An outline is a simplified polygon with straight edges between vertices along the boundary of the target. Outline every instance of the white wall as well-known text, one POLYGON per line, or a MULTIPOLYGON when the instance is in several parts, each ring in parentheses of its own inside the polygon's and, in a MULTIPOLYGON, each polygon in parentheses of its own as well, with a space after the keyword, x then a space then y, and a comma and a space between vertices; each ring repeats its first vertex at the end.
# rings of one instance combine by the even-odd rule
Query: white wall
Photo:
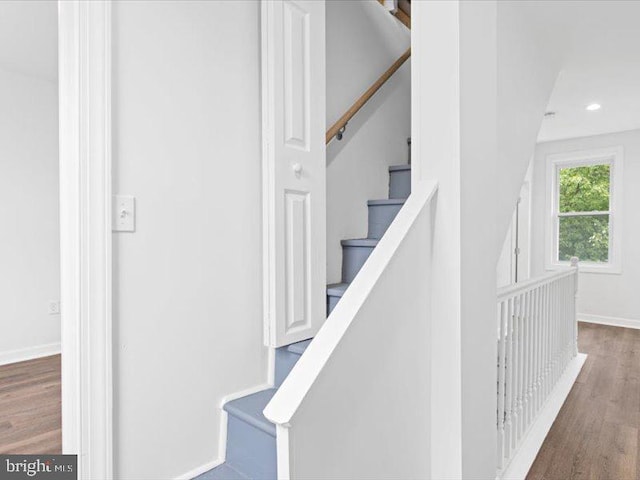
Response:
POLYGON ((0 321, 0 362, 19 360, 36 353, 44 346, 54 344, 40 353, 52 353, 60 348, 60 315, 48 315, 49 302, 60 300, 59 260, 58 169, 58 125, 57 82, 0 69, 0 220, 3 226, 0 238, 0 303, 3 307, 0 321))
POLYGON ((137 232, 114 235, 115 477, 125 479, 173 478, 218 458, 222 396, 267 382, 267 350, 262 345, 262 313, 260 83, 259 2, 234 1, 202 2, 197 1, 121 1, 113 6, 113 74, 114 192, 135 195, 137 202, 137 232))
POLYGON ((513 284, 516 280, 516 263, 515 248, 519 248, 519 254, 517 258, 517 281, 521 282, 530 278, 531 234, 531 182, 533 159, 526 174, 519 196, 517 216, 515 209, 509 226, 498 262, 497 271, 497 284, 499 288, 513 284))
POLYGON ((515 259, 514 250, 515 240, 514 229, 516 221, 516 216, 514 212, 511 224, 507 232, 498 262, 497 267, 497 284, 498 288, 510 285, 514 283, 514 267, 515 259))
POLYGON ((462 421, 462 477, 467 479, 492 478, 495 473, 495 457, 496 433, 495 429, 496 379, 495 361, 497 353, 495 332, 496 306, 496 269, 498 249, 490 255, 491 246, 499 243, 495 225, 500 213, 496 207, 501 200, 498 187, 500 138, 497 121, 500 104, 497 95, 500 53, 494 46, 500 42, 498 20, 499 2, 462 2, 460 12, 460 119, 460 189, 461 215, 460 228, 461 250, 460 263, 461 277, 462 421))
POLYGON ((494 478, 496 466, 495 414, 496 410, 496 345, 495 336, 497 265, 498 259, 527 167, 534 150, 538 130, 557 70, 556 58, 550 55, 548 32, 528 23, 528 10, 519 7, 544 8, 544 4, 527 2, 453 2, 419 2, 414 5, 414 69, 420 68, 420 97, 417 103, 418 114, 414 120, 414 180, 434 179, 440 182, 434 233, 433 272, 435 276, 432 313, 437 326, 433 328, 432 354, 439 364, 431 373, 438 388, 434 391, 432 416, 437 440, 432 451, 434 478, 494 478), (462 436, 461 446, 455 441, 458 427, 462 436), (462 379, 458 388, 450 379, 462 379), (419 21, 418 9, 425 15, 419 21))
POLYGON ((509 226, 512 212, 533 153, 545 110, 561 65, 564 45, 558 40, 559 33, 546 28, 548 3, 544 2, 510 1, 498 1, 498 71, 497 95, 498 99, 498 165, 497 172, 499 186, 497 207, 497 226, 500 243, 496 245, 496 250, 500 250, 504 236, 509 226))
POLYGON ((546 187, 549 180, 546 176, 546 157, 551 154, 616 146, 624 146, 624 174, 622 207, 621 212, 623 216, 622 231, 622 274, 581 273, 579 283, 578 310, 579 314, 593 316, 595 320, 623 319, 640 327, 640 296, 637 289, 640 284, 640 250, 638 246, 640 235, 640 216, 637 211, 640 200, 640 129, 632 131, 538 144, 534 164, 533 190, 532 267, 535 276, 544 273, 545 265, 545 222, 546 218, 545 205, 546 187))
POLYGON ((497 239, 496 234, 496 86, 497 82, 496 19, 497 2, 419 2, 414 5, 414 24, 413 51, 415 55, 413 85, 417 100, 413 114, 414 150, 414 185, 422 180, 432 179, 439 182, 433 233, 432 269, 433 283, 431 294, 433 322, 431 347, 432 365, 432 474, 432 478, 493 478, 495 474, 496 348, 495 335, 497 239))
MULTIPOLYGON (((327 283, 340 282, 342 252, 339 240, 350 238, 362 238, 367 236, 367 200, 388 198, 388 165, 407 164, 408 149, 406 141, 410 134, 410 59, 403 66, 349 123, 342 141, 333 140, 327 147, 327 283)), ((351 1, 328 1, 326 6, 327 112, 327 129, 337 121, 371 84, 401 56, 410 44, 410 32, 377 2, 351 1)))

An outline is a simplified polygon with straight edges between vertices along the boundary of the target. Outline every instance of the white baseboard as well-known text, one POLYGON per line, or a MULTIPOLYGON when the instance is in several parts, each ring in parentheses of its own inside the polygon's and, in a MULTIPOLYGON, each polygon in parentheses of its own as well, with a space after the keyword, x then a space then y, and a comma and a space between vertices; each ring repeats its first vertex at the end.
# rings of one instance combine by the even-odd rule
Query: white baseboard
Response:
POLYGON ((197 467, 175 478, 175 480, 191 480, 200 475, 222 464, 224 461, 217 458, 213 460, 197 467))
POLYGON ((616 317, 611 317, 595 315, 585 314, 578 314, 578 321, 598 324, 614 326, 628 328, 640 329, 640 320, 628 319, 616 317))
POLYGON ((22 349, 3 352, 0 352, 0 365, 4 365, 54 355, 61 353, 61 346, 60 342, 55 343, 30 347, 22 349))
POLYGON ((219 450, 218 455, 222 462, 226 461, 226 449, 227 435, 228 417, 226 411, 223 410, 223 406, 229 402, 273 387, 273 383, 261 384, 247 389, 230 394, 222 398, 219 407, 221 410, 221 422, 219 434, 219 450))
POLYGON ((241 391, 235 392, 226 396, 224 396, 220 402, 219 407, 222 409, 225 404, 231 401, 262 391, 268 389, 273 388, 273 383, 265 383, 255 386, 251 387, 241 391))
MULTIPOLYGON (((219 450, 217 458, 191 470, 175 478, 175 480, 190 480, 224 463, 226 456, 227 417, 226 411, 222 410, 219 438, 219 450)), ((228 402, 273 387, 273 384, 268 383, 256 386, 225 396, 221 401, 219 406, 221 409, 228 402)))
POLYGON ((542 408, 537 419, 528 430, 520 447, 504 472, 499 478, 503 480, 524 480, 536 457, 549 431, 585 362, 588 355, 579 353, 569 364, 542 408))

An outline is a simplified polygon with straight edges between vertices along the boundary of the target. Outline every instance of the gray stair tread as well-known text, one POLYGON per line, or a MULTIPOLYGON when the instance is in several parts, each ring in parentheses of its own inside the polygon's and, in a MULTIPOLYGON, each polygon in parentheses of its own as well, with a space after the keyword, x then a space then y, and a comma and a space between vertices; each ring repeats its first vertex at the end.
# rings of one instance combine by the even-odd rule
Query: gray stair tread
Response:
POLYGON ((397 198, 399 199, 388 199, 370 200, 367 202, 369 206, 382 205, 401 205, 405 203, 407 199, 401 198, 397 198))
POLYGON ((288 351, 295 354, 302 355, 310 343, 311 343, 312 339, 308 339, 308 340, 303 341, 292 344, 287 347, 287 351, 288 351))
POLYGON ((237 471, 227 464, 223 462, 223 464, 198 476, 193 480, 249 480, 246 476, 237 471))
POLYGON ((389 166, 389 170, 390 172, 395 171, 402 171, 411 170, 411 165, 407 164, 403 165, 401 165, 389 166))
POLYGON ((265 390, 228 402, 224 406, 224 410, 237 418, 253 426, 274 437, 276 436, 276 426, 264 417, 262 412, 278 389, 272 388, 265 390))
POLYGON ((368 239, 352 239, 342 240, 341 243, 342 246, 353 247, 366 247, 375 248, 380 240, 374 239, 368 239))
POLYGON ((327 295, 330 296, 337 297, 341 297, 344 293, 350 284, 348 283, 339 283, 335 284, 332 284, 327 286, 327 295))

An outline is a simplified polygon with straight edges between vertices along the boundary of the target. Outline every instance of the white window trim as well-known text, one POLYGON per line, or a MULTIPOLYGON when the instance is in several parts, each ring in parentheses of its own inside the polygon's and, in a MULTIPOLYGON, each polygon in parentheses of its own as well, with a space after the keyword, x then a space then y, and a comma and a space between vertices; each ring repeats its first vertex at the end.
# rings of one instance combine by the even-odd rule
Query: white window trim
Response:
POLYGON ((588 273, 622 274, 622 207, 623 169, 624 151, 622 146, 615 146, 606 148, 577 151, 548 155, 546 159, 546 206, 545 247, 545 266, 547 270, 554 270, 568 266, 569 262, 558 262, 558 225, 556 208, 558 204, 559 188, 557 175, 560 168, 584 166, 607 163, 611 165, 611 181, 610 188, 611 192, 609 210, 610 220, 609 243, 609 263, 603 264, 580 261, 580 271, 588 273))

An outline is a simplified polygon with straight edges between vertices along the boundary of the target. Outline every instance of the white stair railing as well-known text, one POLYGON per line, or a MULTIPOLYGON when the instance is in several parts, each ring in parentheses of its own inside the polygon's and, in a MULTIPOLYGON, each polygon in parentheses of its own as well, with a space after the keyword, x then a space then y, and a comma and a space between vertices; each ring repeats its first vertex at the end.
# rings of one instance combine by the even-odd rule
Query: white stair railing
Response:
POLYGON ((498 395, 497 404, 498 454, 497 465, 499 471, 504 469, 517 451, 530 426, 535 422, 538 414, 571 360, 577 355, 577 335, 576 296, 578 284, 578 258, 572 258, 571 268, 501 289, 498 293, 498 395))

